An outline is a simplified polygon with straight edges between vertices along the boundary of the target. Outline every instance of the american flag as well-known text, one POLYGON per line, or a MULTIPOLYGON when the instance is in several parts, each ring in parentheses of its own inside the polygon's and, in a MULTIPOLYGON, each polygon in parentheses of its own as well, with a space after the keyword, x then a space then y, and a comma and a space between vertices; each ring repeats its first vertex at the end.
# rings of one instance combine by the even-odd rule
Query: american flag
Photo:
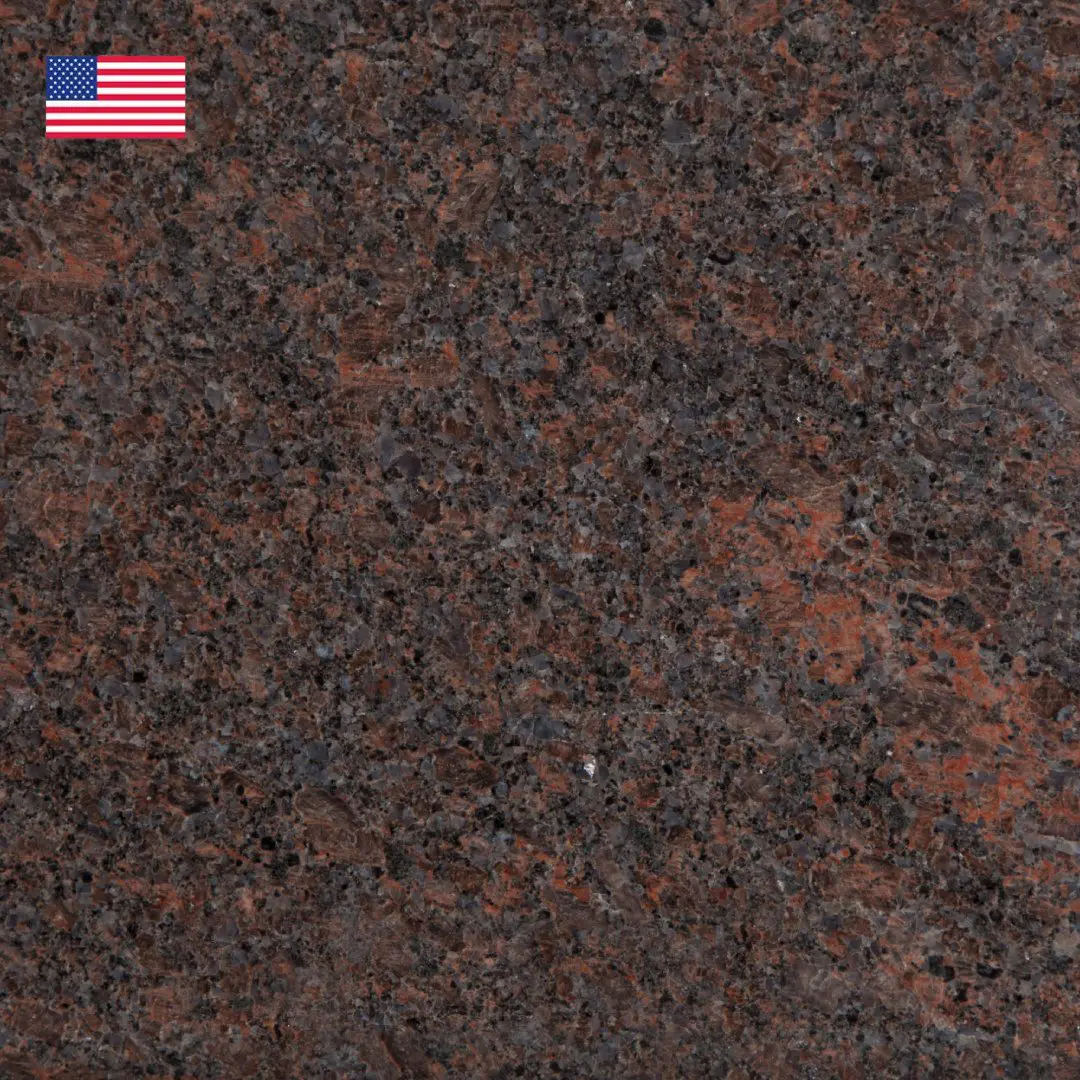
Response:
POLYGON ((101 56, 97 57, 49 56, 47 60, 46 138, 126 138, 181 139, 185 137, 186 64, 184 56, 101 56))

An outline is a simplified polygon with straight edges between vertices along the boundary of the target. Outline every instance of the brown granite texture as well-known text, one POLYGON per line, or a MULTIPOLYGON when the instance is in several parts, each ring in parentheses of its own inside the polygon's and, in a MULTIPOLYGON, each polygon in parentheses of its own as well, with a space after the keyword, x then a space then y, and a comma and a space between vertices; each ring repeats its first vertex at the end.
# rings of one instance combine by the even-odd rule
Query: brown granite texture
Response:
POLYGON ((0 1076, 22 1080, 120 1078, 1074 1078, 1080 1076, 1080 514, 1080 289, 1076 154, 1080 144, 1080 4, 1062 1, 633 2, 46 3, 4 0, 2 22, 0 560, 0 1076), (184 143, 43 141, 45 55, 180 52, 189 58, 190 137, 184 143))

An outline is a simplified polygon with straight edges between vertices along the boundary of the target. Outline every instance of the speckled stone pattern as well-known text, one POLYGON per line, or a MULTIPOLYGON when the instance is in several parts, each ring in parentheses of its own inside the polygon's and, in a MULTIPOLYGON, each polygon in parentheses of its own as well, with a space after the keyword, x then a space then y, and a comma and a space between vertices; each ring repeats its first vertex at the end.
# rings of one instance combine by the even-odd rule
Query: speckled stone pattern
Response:
POLYGON ((1080 296, 1076 155, 1080 142, 1080 4, 986 0, 465 2, 9 3, 2 5, 0 424, 0 1076, 14 1080, 466 1078, 1077 1078, 1080 1074, 1080 516, 1080 296), (187 55, 190 128, 185 144, 44 141, 44 56, 127 53, 187 55))

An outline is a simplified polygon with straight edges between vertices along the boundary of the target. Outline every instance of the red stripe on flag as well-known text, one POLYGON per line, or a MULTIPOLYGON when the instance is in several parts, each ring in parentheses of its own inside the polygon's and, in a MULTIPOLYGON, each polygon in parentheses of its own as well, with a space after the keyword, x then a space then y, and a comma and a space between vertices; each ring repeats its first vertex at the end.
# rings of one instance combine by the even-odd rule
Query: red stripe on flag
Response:
MULTIPOLYGON (((176 119, 161 119, 101 120, 96 121, 68 119, 55 119, 51 121, 52 127, 100 127, 104 126, 117 127, 137 127, 151 125, 161 127, 176 126, 174 127, 184 126, 185 122, 183 118, 176 119)), ((47 128, 51 122, 47 121, 47 128)))
POLYGON ((101 117, 105 118, 118 113, 129 113, 166 114, 170 117, 184 118, 185 108, 168 108, 164 106, 119 106, 115 108, 109 107, 89 109, 73 107, 64 105, 48 106, 45 113, 47 118, 54 114, 76 114, 88 118, 101 117))
POLYGON ((45 138, 55 140, 76 138, 87 139, 145 139, 182 140, 186 137, 184 133, 171 134, 161 133, 123 133, 91 134, 69 133, 56 134, 47 132, 45 138))
POLYGON ((129 103, 125 105, 121 99, 107 99, 108 104, 89 105, 83 100, 73 100, 69 103, 64 101, 50 102, 47 106, 47 112, 58 111, 78 111, 93 115, 115 111, 139 111, 143 110, 182 113, 185 109, 184 102, 166 99, 159 101, 139 98, 134 101, 146 101, 146 104, 140 105, 129 103))
POLYGON ((107 64, 111 62, 117 63, 148 62, 182 62, 186 60, 186 57, 181 55, 177 56, 168 55, 150 56, 140 55, 128 56, 116 55, 114 56, 98 56, 96 59, 99 64, 107 64))

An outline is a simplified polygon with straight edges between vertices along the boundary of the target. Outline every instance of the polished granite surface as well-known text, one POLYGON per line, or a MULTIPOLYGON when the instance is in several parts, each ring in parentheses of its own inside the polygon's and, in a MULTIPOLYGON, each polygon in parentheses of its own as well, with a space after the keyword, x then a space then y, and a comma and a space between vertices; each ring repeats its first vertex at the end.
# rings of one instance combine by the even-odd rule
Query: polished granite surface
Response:
POLYGON ((0 132, 0 898, 0 1075, 17 1080, 124 1078, 1074 1078, 1080 1075, 1080 629, 1080 289, 1076 154, 1080 144, 1080 5, 1068 2, 549 3, 8 3, 1 5, 5 121, 0 132), (185 143, 44 141, 44 56, 55 53, 186 53, 191 131, 185 143))

